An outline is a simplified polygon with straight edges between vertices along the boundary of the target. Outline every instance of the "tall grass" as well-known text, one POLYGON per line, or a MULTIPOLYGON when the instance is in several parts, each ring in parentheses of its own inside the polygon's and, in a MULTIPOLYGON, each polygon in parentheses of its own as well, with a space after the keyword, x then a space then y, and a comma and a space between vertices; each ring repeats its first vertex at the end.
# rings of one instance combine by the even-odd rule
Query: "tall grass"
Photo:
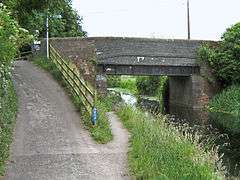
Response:
POLYGON ((233 134, 240 134, 240 85, 234 85, 224 90, 220 93, 215 96, 210 102, 208 106, 208 110, 210 111, 210 116, 213 121, 217 124, 224 128, 229 132, 233 134))
MULTIPOLYGON (((5 95, 1 96, 0 97, 0 176, 4 175, 5 169, 5 163, 9 156, 9 151, 10 145, 12 141, 12 134, 15 123, 16 116, 17 110, 17 98, 13 85, 12 81, 9 79, 6 84, 6 93, 2 93, 5 95)), ((0 91, 2 91, 1 87, 0 91)))
POLYGON ((240 85, 234 85, 224 90, 220 93, 215 96, 210 102, 209 105, 209 109, 214 112, 222 112, 229 113, 233 115, 239 115, 240 117, 240 85))
POLYGON ((38 66, 46 70, 51 73, 56 80, 67 90, 70 96, 72 101, 74 104, 76 108, 80 113, 84 123, 85 127, 85 128, 89 130, 90 134, 96 142, 103 144, 104 144, 112 140, 113 136, 111 130, 109 122, 106 116, 106 112, 111 110, 113 100, 110 98, 106 98, 103 100, 98 100, 96 105, 99 113, 98 116, 98 120, 96 126, 93 127, 91 122, 91 118, 84 109, 80 99, 72 92, 70 87, 65 82, 61 74, 61 73, 53 62, 43 57, 36 57, 33 62, 38 66))
POLYGON ((166 123, 165 124, 166 117, 162 116, 154 117, 143 112, 137 109, 125 106, 122 106, 117 112, 124 125, 131 133, 130 148, 128 155, 130 169, 133 175, 140 179, 195 179, 221 179, 221 174, 216 171, 216 165, 218 161, 217 153, 213 151, 209 152, 205 152, 203 146, 198 141, 198 137, 187 133, 183 134, 181 131, 166 123))

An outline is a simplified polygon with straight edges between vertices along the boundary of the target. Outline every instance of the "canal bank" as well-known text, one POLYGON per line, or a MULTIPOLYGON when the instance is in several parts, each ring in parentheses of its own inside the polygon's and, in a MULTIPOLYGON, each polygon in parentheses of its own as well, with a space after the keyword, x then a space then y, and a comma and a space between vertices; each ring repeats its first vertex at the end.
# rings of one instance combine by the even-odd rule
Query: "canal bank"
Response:
MULTIPOLYGON (((200 110, 196 110, 195 113, 193 109, 178 108, 176 109, 178 116, 173 114, 169 114, 167 119, 168 123, 172 124, 176 127, 180 128, 186 125, 191 127, 191 132, 201 134, 201 140, 206 146, 211 147, 217 147, 219 156, 220 156, 224 166, 226 167, 226 173, 228 177, 239 177, 240 168, 239 166, 240 158, 240 154, 239 135, 233 135, 227 131, 224 127, 220 126, 217 120, 216 114, 207 112, 206 110, 198 111, 200 110)), ((149 112, 158 112, 160 111, 153 108, 155 108, 159 107, 159 101, 153 101, 153 99, 138 97, 125 90, 110 88, 108 93, 114 94, 120 97, 125 104, 136 107, 139 107, 149 112), (154 111, 150 109, 152 108, 155 110, 154 111)), ((225 116, 220 116, 223 118, 225 116)))

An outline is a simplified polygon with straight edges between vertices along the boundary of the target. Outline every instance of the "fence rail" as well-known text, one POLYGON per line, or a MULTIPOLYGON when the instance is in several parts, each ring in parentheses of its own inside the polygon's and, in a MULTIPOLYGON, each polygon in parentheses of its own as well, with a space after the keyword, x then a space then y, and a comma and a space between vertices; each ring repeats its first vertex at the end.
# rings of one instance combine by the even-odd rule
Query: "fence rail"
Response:
POLYGON ((62 74, 62 75, 72 90, 81 101, 83 103, 84 107, 91 116, 92 112, 93 107, 94 109, 96 98, 96 91, 92 90, 87 85, 83 79, 81 78, 77 69, 70 66, 74 66, 73 65, 71 62, 64 60, 58 52, 50 45, 50 58, 56 65, 62 74))

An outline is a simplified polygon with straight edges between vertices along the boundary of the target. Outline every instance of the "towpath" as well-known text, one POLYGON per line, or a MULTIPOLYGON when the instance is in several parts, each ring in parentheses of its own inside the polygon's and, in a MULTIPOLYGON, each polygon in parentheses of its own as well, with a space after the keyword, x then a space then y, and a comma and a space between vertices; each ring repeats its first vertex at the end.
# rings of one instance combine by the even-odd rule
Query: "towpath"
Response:
POLYGON ((8 180, 51 180, 104 179, 129 179, 128 175, 127 164, 128 133, 122 126, 115 114, 111 112, 107 114, 109 118, 114 136, 114 140, 106 145, 100 145, 95 143, 91 138, 81 123, 80 117, 70 100, 68 96, 64 91, 62 87, 57 84, 48 73, 34 66, 31 62, 23 61, 19 61, 15 63, 14 77, 14 81, 19 100, 19 109, 14 136, 14 140, 11 146, 11 151, 10 160, 8 164, 6 178, 8 180))

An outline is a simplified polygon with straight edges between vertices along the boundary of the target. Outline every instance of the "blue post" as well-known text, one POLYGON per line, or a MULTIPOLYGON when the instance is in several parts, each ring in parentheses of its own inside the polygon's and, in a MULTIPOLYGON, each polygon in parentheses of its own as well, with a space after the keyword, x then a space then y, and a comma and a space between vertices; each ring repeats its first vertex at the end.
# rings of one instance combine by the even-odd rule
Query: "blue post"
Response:
POLYGON ((95 125, 96 125, 97 120, 98 116, 98 113, 96 107, 93 107, 92 112, 92 124, 95 125))

